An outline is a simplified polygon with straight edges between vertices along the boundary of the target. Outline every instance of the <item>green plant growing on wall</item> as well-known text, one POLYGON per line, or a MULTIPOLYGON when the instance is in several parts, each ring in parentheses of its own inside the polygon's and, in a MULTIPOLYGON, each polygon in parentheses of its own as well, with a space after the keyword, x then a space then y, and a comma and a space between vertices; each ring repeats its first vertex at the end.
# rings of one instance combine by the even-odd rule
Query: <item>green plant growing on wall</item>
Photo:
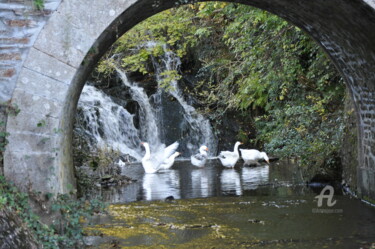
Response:
MULTIPOLYGON (((4 131, 0 131, 0 161, 3 160, 3 154, 5 151, 6 146, 8 142, 7 140, 7 136, 9 136, 9 133, 4 131)), ((0 128, 4 129, 5 125, 5 122, 0 122, 0 128)))
POLYGON ((4 177, 0 175, 0 209, 6 208, 19 216, 27 226, 33 234, 38 242, 46 249, 71 248, 82 248, 83 230, 83 223, 88 221, 92 216, 98 213, 105 212, 106 205, 98 199, 87 200, 83 199, 77 199, 73 196, 69 195, 59 195, 55 197, 51 194, 46 194, 45 199, 50 200, 52 203, 51 211, 59 214, 51 226, 41 222, 39 217, 33 212, 29 202, 30 196, 40 196, 40 193, 33 193, 29 195, 20 191, 14 186, 6 181, 4 177))
POLYGON ((8 115, 15 116, 20 112, 20 110, 17 105, 13 104, 12 105, 10 101, 6 102, 0 103, 0 162, 2 162, 4 153, 8 142, 7 138, 10 134, 5 130, 7 117, 8 115))
POLYGON ((37 124, 37 127, 42 127, 46 126, 46 122, 47 124, 46 120, 42 119, 44 120, 40 120, 37 124))
POLYGON ((44 8, 45 1, 43 0, 33 0, 33 5, 35 8, 35 9, 39 10, 43 10, 44 8))

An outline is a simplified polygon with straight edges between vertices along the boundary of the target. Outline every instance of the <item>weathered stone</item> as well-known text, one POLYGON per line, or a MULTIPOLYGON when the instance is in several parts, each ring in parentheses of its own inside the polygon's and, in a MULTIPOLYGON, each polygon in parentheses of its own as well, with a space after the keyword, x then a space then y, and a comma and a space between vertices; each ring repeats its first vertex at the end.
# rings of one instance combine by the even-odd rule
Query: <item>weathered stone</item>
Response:
POLYGON ((18 89, 23 89, 29 93, 37 95, 45 98, 51 100, 58 102, 62 102, 65 100, 65 96, 69 86, 65 83, 55 80, 54 80, 49 77, 38 72, 33 71, 26 68, 20 73, 19 79, 18 89))
POLYGON ((9 78, 15 75, 16 71, 16 69, 14 68, 8 68, 6 69, 0 69, 0 77, 5 77, 9 78))
POLYGON ((15 152, 21 152, 25 153, 36 152, 48 152, 53 153, 59 150, 56 144, 55 137, 46 135, 32 134, 23 134, 11 133, 8 137, 8 141, 7 150, 15 152))
POLYGON ((18 107, 22 113, 24 111, 30 113, 36 113, 44 115, 47 117, 53 117, 58 118, 60 114, 61 109, 61 103, 59 103, 50 99, 40 96, 28 93, 21 90, 16 89, 13 95, 12 104, 18 107))
POLYGON ((1 53, 0 56, 0 61, 11 60, 21 60, 22 58, 21 59, 21 54, 19 53, 1 53))
POLYGON ((345 105, 344 111, 348 114, 345 128, 343 138, 342 144, 340 152, 340 156, 343 170, 342 171, 342 178, 349 187, 354 191, 358 190, 357 176, 358 158, 358 135, 357 118, 354 111, 354 104, 350 96, 348 90, 347 92, 344 105, 345 105))
POLYGON ((8 179, 18 186, 24 191, 31 189, 45 193, 50 192, 58 192, 60 188, 57 171, 54 165, 56 164, 56 153, 42 152, 36 153, 32 153, 12 152, 8 149, 5 153, 5 156, 9 161, 12 165, 16 165, 18 167, 4 167, 4 174, 8 179))
POLYGON ((57 59, 34 48, 31 48, 27 58, 24 65, 25 68, 38 72, 46 76, 57 80, 66 84, 70 84, 74 75, 76 69, 62 62, 57 59))
POLYGON ((6 208, 2 208, 0 211, 0 248, 5 249, 17 248, 21 248, 36 249, 41 247, 35 242, 35 239, 30 231, 27 227, 22 221, 19 217, 19 213, 10 210, 6 208))
POLYGON ((8 117, 7 126, 7 131, 12 134, 13 133, 19 132, 19 130, 26 131, 32 133, 43 135, 49 135, 53 136, 59 133, 59 119, 53 117, 38 113, 29 113, 25 111, 21 111, 18 115, 12 115, 8 117))
POLYGON ((23 19, 21 20, 6 20, 7 25, 8 25, 12 27, 32 27, 36 25, 35 21, 31 20, 23 19))
POLYGON ((2 21, 0 23, 0 46, 2 54, 9 54, 0 58, 0 101, 7 101, 12 97, 12 93, 15 87, 19 72, 24 60, 27 56, 28 50, 33 44, 39 32, 44 25, 48 14, 55 10, 60 2, 60 0, 53 0, 45 2, 45 9, 41 11, 35 9, 32 1, 23 1, 0 3, 0 16, 2 21), (12 58, 8 56, 12 54, 12 58), (1 85, 5 83, 5 87, 1 85))
POLYGON ((59 8, 59 12, 54 13, 45 27, 35 44, 36 48, 74 67, 79 67, 92 45, 96 38, 100 35, 99 30, 104 30, 120 13, 134 2, 134 0, 118 0, 109 2, 105 1, 97 1, 95 5, 89 2, 74 0, 64 2, 59 8))
MULTIPOLYGON (((0 3, 0 8, 5 10, 7 16, 15 13, 32 13, 38 28, 12 34, 6 25, 0 27, 10 36, 0 37, 1 46, 20 48, 23 56, 33 44, 35 49, 31 53, 23 69, 19 71, 24 60, 19 61, 18 67, 14 67, 14 71, 4 71, 10 69, 9 65, 2 71, 11 78, 8 85, 0 85, 0 96, 2 101, 12 99, 12 103, 19 103, 21 111, 54 117, 59 120, 60 128, 65 132, 59 141, 63 151, 52 166, 59 177, 55 179, 60 185, 59 190, 66 189, 61 186, 74 181, 70 167, 71 159, 69 148, 71 144, 71 131, 75 108, 82 87, 90 71, 100 57, 117 38, 139 22, 163 10, 176 6, 176 0, 159 1, 149 0, 81 1, 75 0, 63 1, 58 0, 47 2, 47 9, 59 8, 54 12, 45 26, 46 17, 32 12, 32 6, 20 3, 0 3), (36 63, 38 49, 47 61, 41 59, 36 63), (42 89, 49 84, 54 91, 42 89), (44 25, 44 27, 34 44, 34 39, 44 25), (61 87, 60 83, 68 85, 68 88, 61 87), (60 76, 55 74, 61 68, 60 76), (67 75, 61 76, 69 68, 67 75)), ((374 45, 375 35, 375 5, 373 0, 357 1, 332 0, 328 1, 280 0, 256 0, 246 1, 238 1, 275 13, 303 29, 323 47, 342 74, 353 98, 358 120, 358 167, 361 172, 358 183, 362 191, 375 200, 375 188, 372 182, 368 180, 375 168, 375 157, 370 148, 375 147, 375 131, 373 127, 375 104, 375 49, 374 45)), ((6 172, 17 172, 17 161, 12 153, 5 157, 6 172)), ((25 170, 24 176, 37 179, 47 178, 48 172, 39 171, 40 175, 25 170)), ((22 133, 27 126, 13 123, 12 131, 22 133)), ((40 154, 40 160, 34 163, 46 163, 43 154, 40 154)), ((13 177, 10 173, 7 177, 13 177)))
POLYGON ((24 45, 29 43, 30 42, 30 38, 28 37, 23 37, 19 38, 0 38, 0 44, 5 44, 20 45, 24 45))

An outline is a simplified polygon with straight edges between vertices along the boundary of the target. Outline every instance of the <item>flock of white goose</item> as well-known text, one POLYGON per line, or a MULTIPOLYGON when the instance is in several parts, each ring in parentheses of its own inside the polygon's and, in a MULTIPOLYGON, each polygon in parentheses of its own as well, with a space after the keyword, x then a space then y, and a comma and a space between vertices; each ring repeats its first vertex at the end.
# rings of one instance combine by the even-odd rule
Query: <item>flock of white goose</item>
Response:
MULTIPOLYGON (((172 144, 162 150, 155 153, 151 153, 149 144, 145 142, 140 143, 144 146, 145 150, 145 154, 141 161, 144 169, 146 173, 155 173, 161 169, 168 169, 172 166, 174 162, 176 157, 182 153, 176 151, 179 145, 178 141, 172 144)), ((224 167, 233 168, 239 159, 240 155, 239 150, 241 151, 241 156, 244 161, 244 165, 250 165, 254 164, 259 165, 258 161, 262 159, 269 163, 269 159, 266 153, 253 149, 237 149, 243 143, 239 142, 236 142, 233 151, 221 151, 217 158, 219 159, 224 167)), ((193 166, 200 167, 204 167, 207 161, 208 157, 208 146, 202 145, 199 149, 199 153, 191 156, 191 162, 193 166)))

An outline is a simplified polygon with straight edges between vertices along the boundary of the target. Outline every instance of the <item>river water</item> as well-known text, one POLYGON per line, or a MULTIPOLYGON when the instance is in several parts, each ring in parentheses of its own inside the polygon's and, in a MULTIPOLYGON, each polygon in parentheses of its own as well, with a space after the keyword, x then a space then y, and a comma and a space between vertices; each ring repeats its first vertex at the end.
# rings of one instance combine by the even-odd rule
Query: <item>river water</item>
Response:
POLYGON ((319 207, 317 198, 322 188, 306 187, 296 164, 284 160, 257 167, 245 167, 238 165, 233 169, 223 168, 217 160, 212 160, 203 168, 195 168, 187 161, 178 161, 171 169, 152 174, 145 174, 140 164, 127 165, 123 170, 124 174, 137 180, 137 182, 118 188, 105 189, 95 193, 111 204, 109 208, 109 215, 95 218, 86 230, 89 235, 86 240, 89 248, 129 247, 134 248, 375 248, 375 208, 347 195, 343 195, 340 189, 335 189, 331 202, 335 205, 327 206, 327 198, 323 199, 323 205, 319 207))

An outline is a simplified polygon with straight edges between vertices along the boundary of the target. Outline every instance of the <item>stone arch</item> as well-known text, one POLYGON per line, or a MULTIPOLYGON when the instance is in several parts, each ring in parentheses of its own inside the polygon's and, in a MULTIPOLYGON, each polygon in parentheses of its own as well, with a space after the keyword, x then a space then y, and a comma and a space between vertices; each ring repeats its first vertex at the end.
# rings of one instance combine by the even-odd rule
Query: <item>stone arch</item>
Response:
MULTIPOLYGON (((72 139, 72 126, 77 103, 86 78, 99 58, 118 37, 138 23, 152 15, 187 1, 163 0, 119 0, 87 1, 69 0, 62 2, 51 16, 31 48, 19 74, 12 96, 12 102, 18 105, 21 110, 20 115, 8 117, 7 130, 11 135, 4 159, 5 164, 4 171, 7 178, 13 180, 18 186, 44 192, 63 193, 68 192, 75 184, 70 146, 72 139)), ((227 2, 236 2, 250 5, 276 14, 303 29, 323 47, 343 76, 354 100, 359 129, 358 154, 358 186, 362 194, 375 198, 375 57, 375 4, 373 0, 323 0, 313 1, 291 0, 235 0, 227 2)))

